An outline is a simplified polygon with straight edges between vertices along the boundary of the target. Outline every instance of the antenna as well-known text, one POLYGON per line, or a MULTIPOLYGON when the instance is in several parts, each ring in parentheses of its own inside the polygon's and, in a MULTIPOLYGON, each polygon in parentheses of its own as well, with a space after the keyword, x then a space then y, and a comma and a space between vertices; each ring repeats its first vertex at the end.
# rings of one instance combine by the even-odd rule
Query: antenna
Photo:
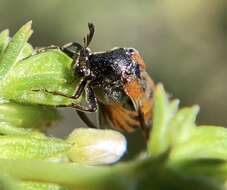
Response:
POLYGON ((88 23, 89 32, 85 38, 84 36, 84 48, 87 48, 92 40, 94 35, 95 29, 95 25, 92 23, 88 23))

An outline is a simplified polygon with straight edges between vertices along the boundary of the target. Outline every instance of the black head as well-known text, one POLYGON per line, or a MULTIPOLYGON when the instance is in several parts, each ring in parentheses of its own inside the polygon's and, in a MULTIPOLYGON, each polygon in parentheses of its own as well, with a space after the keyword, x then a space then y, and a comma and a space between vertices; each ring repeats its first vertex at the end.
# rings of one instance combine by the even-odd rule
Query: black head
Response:
POLYGON ((76 74, 82 77, 90 77, 91 74, 89 65, 88 60, 90 54, 90 50, 88 47, 91 42, 94 35, 95 29, 95 28, 94 24, 90 23, 88 23, 89 32, 85 38, 84 36, 84 42, 83 46, 80 44, 76 42, 72 42, 62 46, 60 49, 70 57, 73 59, 74 63, 75 74, 76 74))

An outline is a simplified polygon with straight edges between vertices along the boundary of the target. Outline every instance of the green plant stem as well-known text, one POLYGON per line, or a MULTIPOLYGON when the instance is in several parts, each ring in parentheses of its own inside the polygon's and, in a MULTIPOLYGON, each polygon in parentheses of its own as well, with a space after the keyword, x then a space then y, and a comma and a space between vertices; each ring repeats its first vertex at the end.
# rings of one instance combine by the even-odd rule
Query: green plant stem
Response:
MULTIPOLYGON (((212 172, 214 168, 203 167, 204 171, 197 174, 197 170, 192 170, 188 173, 184 173, 184 170, 178 170, 172 169, 165 164, 166 158, 168 158, 164 154, 163 158, 139 160, 131 162, 109 166, 89 166, 74 164, 54 163, 42 161, 38 161, 8 160, 0 159, 0 172, 8 174, 11 176, 21 180, 39 182, 46 182, 56 184, 75 189, 91 190, 126 190, 141 189, 145 190, 156 189, 162 189, 189 190, 193 189, 196 190, 205 189, 214 190, 221 189, 221 186, 218 180, 215 180, 204 174, 212 172)), ((227 164, 222 164, 215 167, 218 173, 220 171, 225 177, 227 172, 227 164)))
POLYGON ((3 190, 22 190, 19 186, 18 181, 14 179, 13 179, 9 176, 8 175, 4 175, 0 174, 0 189, 3 190))
POLYGON ((79 165, 73 164, 53 163, 41 161, 34 161, 28 160, 30 161, 18 160, 8 160, 0 159, 0 169, 1 173, 6 173, 14 177, 22 180, 35 181, 56 183, 64 186, 72 188, 85 189, 92 189, 96 190, 107 189, 117 190, 122 189, 127 189, 128 183, 127 185, 128 179, 127 170, 123 170, 126 168, 120 167, 122 168, 116 167, 100 167, 79 165), (120 168, 121 172, 118 172, 120 168))

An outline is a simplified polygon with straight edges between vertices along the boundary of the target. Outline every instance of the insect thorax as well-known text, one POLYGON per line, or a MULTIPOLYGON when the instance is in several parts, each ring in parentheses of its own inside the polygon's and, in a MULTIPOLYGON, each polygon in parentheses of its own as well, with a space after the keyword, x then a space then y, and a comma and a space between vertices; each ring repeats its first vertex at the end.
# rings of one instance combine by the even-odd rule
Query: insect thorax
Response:
POLYGON ((92 86, 96 93, 99 99, 105 103, 109 103, 116 102, 128 104, 130 100, 126 94, 123 88, 124 83, 133 78, 137 77, 135 73, 136 63, 132 61, 129 52, 124 48, 118 48, 113 50, 105 52, 99 53, 94 53, 89 56, 89 63, 91 71, 95 77, 95 79, 92 86))

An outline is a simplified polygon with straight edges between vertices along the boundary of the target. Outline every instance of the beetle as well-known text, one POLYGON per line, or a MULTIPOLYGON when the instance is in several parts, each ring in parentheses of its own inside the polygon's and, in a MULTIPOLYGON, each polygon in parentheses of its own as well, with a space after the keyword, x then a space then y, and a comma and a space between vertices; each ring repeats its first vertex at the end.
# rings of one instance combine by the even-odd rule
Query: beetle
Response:
POLYGON ((46 90, 45 91, 54 95, 63 96, 69 98, 76 99, 80 97, 84 91, 86 95, 87 106, 83 106, 75 104, 65 105, 59 105, 59 107, 70 107, 75 108, 81 119, 90 127, 95 128, 96 126, 90 121, 85 112, 95 112, 98 108, 99 116, 99 122, 100 126, 110 125, 111 127, 120 130, 131 132, 140 127, 145 138, 148 139, 151 122, 153 102, 153 93, 155 86, 153 81, 146 71, 146 66, 141 56, 137 50, 133 48, 114 48, 108 51, 100 52, 92 52, 88 47, 92 40, 95 30, 94 24, 88 23, 89 32, 85 38, 83 46, 80 43, 72 42, 62 46, 59 49, 73 59, 73 71, 76 76, 81 78, 81 79, 77 88, 72 96, 67 95, 60 92, 50 92, 46 90))

